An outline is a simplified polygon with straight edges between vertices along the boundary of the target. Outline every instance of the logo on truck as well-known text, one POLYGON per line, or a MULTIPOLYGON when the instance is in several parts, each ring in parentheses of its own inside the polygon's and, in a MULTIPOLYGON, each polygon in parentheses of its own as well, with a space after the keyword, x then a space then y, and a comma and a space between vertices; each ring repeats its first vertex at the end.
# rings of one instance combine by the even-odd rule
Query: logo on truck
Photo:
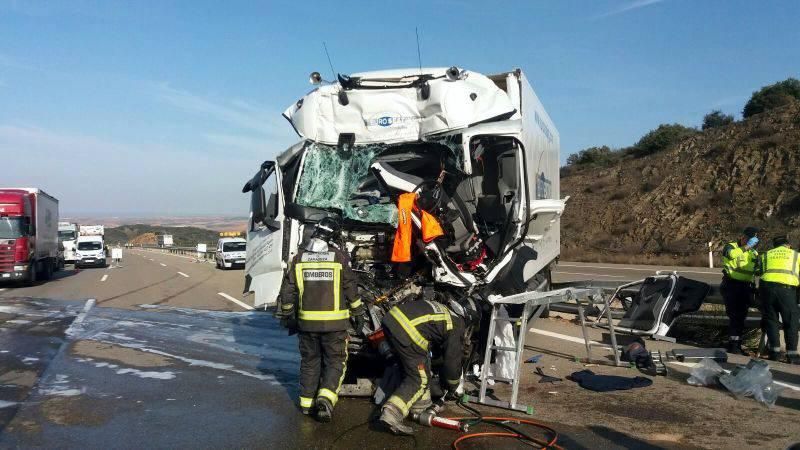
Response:
POLYGON ((542 171, 536 178, 536 199, 539 200, 544 199, 548 199, 552 198, 552 182, 545 175, 542 171))
POLYGON ((386 128, 390 127, 397 128, 406 128, 412 124, 420 121, 422 117, 410 116, 403 116, 395 113, 387 112, 382 112, 373 116, 372 118, 365 120, 365 124, 368 128, 373 127, 379 127, 386 128))

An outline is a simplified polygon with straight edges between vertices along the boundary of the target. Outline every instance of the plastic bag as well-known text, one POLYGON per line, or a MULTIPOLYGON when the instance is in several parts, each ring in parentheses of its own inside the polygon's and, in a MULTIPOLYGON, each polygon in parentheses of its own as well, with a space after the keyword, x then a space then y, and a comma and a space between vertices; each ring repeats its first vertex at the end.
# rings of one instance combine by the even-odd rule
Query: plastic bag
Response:
POLYGON ((724 369, 711 358, 704 358, 692 368, 690 372, 690 376, 687 381, 690 385, 703 386, 714 385, 718 383, 718 379, 720 375, 724 374, 724 369))
POLYGON ((739 366, 730 373, 720 376, 720 383, 736 396, 753 396, 757 401, 770 407, 774 405, 783 388, 774 384, 768 364, 764 361, 751 359, 747 366, 739 366))

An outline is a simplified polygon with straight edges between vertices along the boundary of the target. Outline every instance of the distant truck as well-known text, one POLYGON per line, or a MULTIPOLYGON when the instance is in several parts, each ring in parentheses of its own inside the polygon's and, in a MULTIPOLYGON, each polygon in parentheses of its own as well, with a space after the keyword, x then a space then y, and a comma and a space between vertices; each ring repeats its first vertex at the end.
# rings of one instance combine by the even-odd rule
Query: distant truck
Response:
POLYGON ((75 263, 75 253, 79 227, 77 223, 63 222, 58 222, 58 238, 63 248, 64 261, 67 263, 75 263))
POLYGON ((75 268, 86 267, 107 267, 107 256, 104 239, 104 229, 103 225, 81 225, 79 228, 79 235, 77 241, 77 247, 75 255, 75 268))
POLYGON ((58 228, 59 211, 57 199, 37 188, 0 188, 0 281, 22 281, 29 284, 41 279, 49 279, 60 266, 59 255, 58 228))
POLYGON ((224 237, 218 240, 215 257, 217 268, 224 270, 226 269, 235 268, 243 269, 245 266, 247 242, 244 238, 238 237, 224 237))
POLYGON ((161 234, 163 235, 158 235, 156 236, 157 240, 157 246, 160 247, 171 247, 174 245, 173 242, 173 236, 168 234, 161 234))

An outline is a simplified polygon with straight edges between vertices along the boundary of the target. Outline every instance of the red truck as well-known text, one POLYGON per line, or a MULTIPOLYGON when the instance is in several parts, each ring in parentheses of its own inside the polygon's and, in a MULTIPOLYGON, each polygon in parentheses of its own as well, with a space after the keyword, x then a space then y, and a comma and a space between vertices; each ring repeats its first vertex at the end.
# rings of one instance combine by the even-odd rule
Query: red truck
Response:
POLYGON ((30 284, 41 279, 48 279, 60 267, 59 260, 58 224, 59 217, 58 200, 37 188, 0 188, 0 282, 11 281, 20 281, 30 284))

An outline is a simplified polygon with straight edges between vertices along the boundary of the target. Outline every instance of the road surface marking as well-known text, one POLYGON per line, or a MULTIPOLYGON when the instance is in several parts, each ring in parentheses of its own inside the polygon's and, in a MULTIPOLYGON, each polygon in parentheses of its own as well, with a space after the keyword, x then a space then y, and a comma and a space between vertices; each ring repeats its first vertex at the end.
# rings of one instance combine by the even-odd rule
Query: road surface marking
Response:
MULTIPOLYGON (((620 267, 606 266, 581 265, 577 264, 559 263, 558 266, 594 269, 620 270, 643 271, 655 273, 657 270, 668 271, 672 271, 668 269, 648 268, 620 267)), ((687 270, 675 270, 679 273, 683 272, 686 273, 713 274, 720 274, 720 271, 709 271, 687 270)))
POLYGON ((235 303, 240 306, 248 310, 252 310, 254 309, 252 306, 248 305, 233 297, 224 293, 220 292, 217 294, 228 300, 235 303))
POLYGON ((163 263, 160 263, 161 266, 166 267, 167 265, 163 263))
POLYGON ((184 277, 189 278, 189 275, 186 274, 182 272, 176 272, 180 275, 184 277))
POLYGON ((580 273, 572 272, 566 272, 558 270, 553 271, 554 274, 582 275, 580 276, 602 277, 621 278, 627 278, 624 276, 609 275, 599 274, 580 273))
MULTIPOLYGON (((531 328, 529 331, 533 333, 555 338, 579 344, 585 345, 584 339, 580 338, 540 329, 531 328)), ((773 380, 774 383, 781 386, 786 387, 795 391, 800 391, 800 387, 787 383, 773 380)), ((690 363, 675 361, 667 361, 667 363, 691 368, 699 363, 690 363)), ((589 342, 594 345, 604 346, 607 350, 611 350, 610 346, 594 341, 589 342)), ((726 374, 730 372, 729 370, 725 370, 726 374)))
POLYGON ((151 261, 153 261, 155 260, 151 258, 147 258, 151 261))
POLYGON ((0 288, 0 292, 4 291, 7 289, 5 288, 0 288))
POLYGON ((104 274, 101 279, 100 281, 103 282, 107 280, 108 276, 108 274, 104 274))
POLYGON ((64 333, 68 336, 73 336, 79 328, 80 328, 88 313, 95 304, 97 299, 88 299, 85 304, 83 309, 72 323, 64 333))

